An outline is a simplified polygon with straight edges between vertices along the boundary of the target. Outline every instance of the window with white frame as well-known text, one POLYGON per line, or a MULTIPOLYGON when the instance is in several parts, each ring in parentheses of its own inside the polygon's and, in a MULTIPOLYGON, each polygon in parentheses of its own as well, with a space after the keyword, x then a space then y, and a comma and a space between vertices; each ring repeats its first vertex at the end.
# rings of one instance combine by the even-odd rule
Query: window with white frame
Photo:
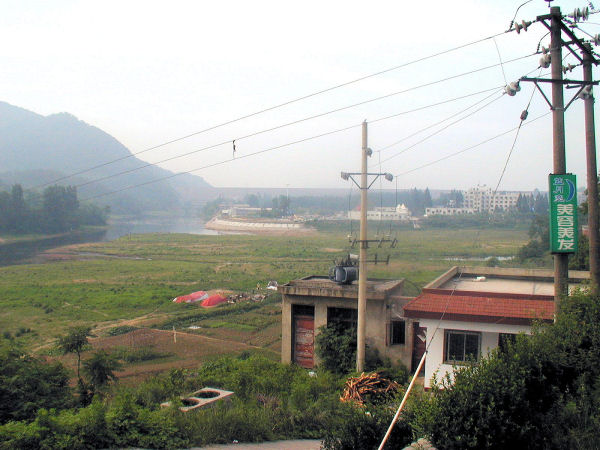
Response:
POLYGON ((445 337, 444 362, 449 363, 457 363, 473 361, 477 361, 480 355, 481 341, 481 333, 475 332, 456 330, 445 330, 445 337))

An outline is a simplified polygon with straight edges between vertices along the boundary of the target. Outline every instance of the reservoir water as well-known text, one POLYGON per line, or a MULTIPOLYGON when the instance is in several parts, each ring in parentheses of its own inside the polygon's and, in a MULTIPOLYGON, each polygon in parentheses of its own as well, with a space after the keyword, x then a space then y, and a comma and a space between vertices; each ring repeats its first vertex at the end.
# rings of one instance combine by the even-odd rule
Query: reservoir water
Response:
POLYGON ((83 243, 109 241, 131 234, 158 233, 181 233, 205 235, 216 235, 221 233, 206 229, 202 220, 194 218, 180 218, 144 218, 132 220, 111 220, 107 228, 102 230, 80 231, 56 236, 44 237, 31 241, 15 242, 0 244, 0 266, 23 263, 40 253, 61 246, 83 243))

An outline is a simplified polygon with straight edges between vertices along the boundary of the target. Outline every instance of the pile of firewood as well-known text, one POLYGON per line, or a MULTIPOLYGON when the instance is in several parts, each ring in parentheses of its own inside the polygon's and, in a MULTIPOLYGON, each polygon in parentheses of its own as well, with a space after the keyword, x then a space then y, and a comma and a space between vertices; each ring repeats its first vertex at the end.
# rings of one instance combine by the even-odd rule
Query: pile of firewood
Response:
POLYGON ((363 406, 366 400, 374 401, 378 400, 382 400, 396 393, 400 387, 398 383, 382 377, 379 373, 375 372, 368 374, 363 373, 357 377, 350 377, 345 384, 345 388, 340 400, 344 402, 353 402, 358 405, 363 406))

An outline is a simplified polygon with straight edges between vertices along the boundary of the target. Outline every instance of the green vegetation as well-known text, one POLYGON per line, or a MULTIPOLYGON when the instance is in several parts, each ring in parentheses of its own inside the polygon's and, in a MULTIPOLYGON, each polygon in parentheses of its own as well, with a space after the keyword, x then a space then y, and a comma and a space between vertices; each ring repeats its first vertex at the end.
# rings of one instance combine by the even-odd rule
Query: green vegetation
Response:
POLYGON ((131 349, 124 347, 117 347, 112 349, 112 354, 116 359, 121 360, 127 363, 134 363, 148 361, 170 357, 173 354, 158 351, 150 346, 144 346, 131 349))
POLYGON ((600 298, 578 293, 564 300, 555 324, 538 327, 532 336, 522 335, 504 351, 497 351, 477 364, 457 367, 453 384, 448 377, 441 382, 430 398, 425 397, 413 408, 411 420, 430 437, 435 447, 452 449, 467 448, 484 448, 495 449, 518 448, 540 449, 553 448, 578 449, 599 448, 600 441, 600 298))
MULTIPOLYGON (((171 303, 173 296, 201 289, 229 289, 249 292, 273 278, 281 282, 309 274, 324 274, 332 259, 349 251, 343 232, 333 230, 308 236, 228 236, 146 235, 69 248, 74 260, 0 268, 0 289, 2 293, 0 371, 0 448, 66 448, 117 447, 178 448, 216 443, 294 438, 323 438, 326 449, 377 448, 400 399, 369 399, 363 408, 339 402, 345 374, 353 369, 351 351, 333 352, 330 345, 343 333, 333 333, 323 347, 326 355, 349 357, 342 370, 340 361, 318 368, 315 378, 299 367, 282 365, 271 360, 277 356, 280 322, 278 293, 261 302, 246 302, 209 309, 171 303), (202 357, 189 369, 171 369, 179 363, 168 347, 159 347, 159 336, 173 342, 170 331, 174 326, 185 351, 210 345, 224 347, 226 342, 238 343, 234 357, 202 357), (208 385, 234 391, 233 400, 210 408, 184 414, 177 409, 179 397, 208 385), (47 363, 29 354, 48 350, 58 334, 61 349, 70 353, 60 359, 75 373, 80 358, 83 382, 69 389, 69 369, 58 363, 47 363), (136 378, 134 384, 116 380, 121 362, 126 371, 144 364, 155 364, 157 375, 136 378), (91 326, 104 346, 92 353, 85 351, 91 326), (143 319, 157 329, 145 342, 143 319), (98 256, 79 261, 78 251, 98 256), (213 341, 184 341, 205 335, 213 341), (170 408, 159 408, 166 399, 176 404, 170 408), (185 328, 191 325, 202 327, 191 331, 185 328)), ((428 393, 417 390, 392 437, 392 446, 400 447, 419 437, 427 437, 439 448, 592 448, 600 446, 600 351, 600 299, 579 293, 566 300, 555 325, 539 326, 531 337, 521 336, 503 352, 498 351, 476 365, 460 366, 453 384, 440 379, 440 388, 428 393)), ((484 257, 512 256, 527 241, 525 228, 399 230, 390 265, 371 266, 370 275, 378 278, 407 277, 419 287, 455 263, 446 258, 481 258, 468 264, 485 264, 484 257)), ((382 367, 380 373, 403 384, 408 380, 406 368, 382 367)), ((371 364, 390 366, 373 356, 371 364)), ((353 337, 341 343, 351 350, 353 337)))
POLYGON ((112 328, 108 330, 107 335, 112 336, 117 336, 121 335, 126 334, 139 328, 132 326, 128 325, 124 325, 122 326, 117 326, 112 328))
MULTIPOLYGON (((170 302, 175 296, 199 290, 222 289, 251 292, 259 282, 264 287, 268 280, 275 279, 281 283, 310 274, 326 274, 333 259, 352 251, 345 236, 348 230, 343 226, 339 231, 321 232, 306 236, 252 236, 240 235, 206 236, 170 234, 135 235, 108 242, 70 246, 66 259, 44 264, 0 267, 0 290, 2 294, 2 311, 0 315, 0 329, 14 335, 20 327, 29 328, 38 334, 27 333, 18 338, 27 347, 37 347, 63 333, 68 326, 96 326, 113 323, 110 328, 120 325, 116 322, 153 313, 165 329, 194 325, 199 321, 221 317, 220 321, 231 322, 226 316, 252 314, 257 323, 244 323, 258 328, 278 319, 260 314, 263 303, 247 302, 204 311, 196 305, 178 305, 170 302)), ((399 239, 395 249, 371 249, 381 256, 391 254, 390 264, 370 266, 370 276, 380 278, 404 277, 421 286, 453 265, 462 263, 446 259, 514 255, 527 239, 526 229, 397 230, 391 232, 399 239)), ((412 285, 406 284, 409 295, 418 292, 412 285)), ((468 261, 471 266, 484 261, 468 261)))
POLYGON ((62 365, 57 363, 48 364, 23 352, 19 347, 5 340, 0 342, 0 423, 5 423, 12 420, 28 420, 34 416, 39 408, 61 408, 73 405, 72 399, 68 385, 69 378, 68 373, 62 365))
POLYGON ((102 400, 97 396, 91 405, 77 409, 61 408, 52 410, 42 409, 27 416, 28 420, 7 422, 0 427, 0 448, 94 448, 120 447, 177 448, 214 443, 226 443, 234 440, 255 442, 283 438, 311 438, 320 437, 346 406, 339 402, 339 390, 343 380, 324 372, 313 378, 302 368, 273 362, 261 357, 245 357, 239 358, 226 357, 205 364, 197 371, 186 372, 175 370, 152 379, 136 387, 115 389, 102 400), (214 407, 184 414, 173 408, 160 410, 159 403, 205 386, 210 386, 235 391, 232 402, 221 403, 214 407))
POLYGON ((108 210, 90 204, 80 205, 75 187, 50 186, 45 189, 41 195, 34 192, 27 192, 26 196, 21 185, 17 184, 12 187, 10 192, 0 191, 0 209, 3 213, 0 217, 0 232, 20 234, 41 232, 42 233, 59 233, 76 229, 83 225, 106 225, 108 210))
MULTIPOLYGON (((205 310, 196 304, 172 304, 173 297, 198 290, 223 289, 251 293, 271 279, 282 282, 312 274, 326 274, 333 259, 349 253, 346 224, 306 236, 200 236, 169 234, 135 235, 104 243, 85 244, 64 249, 65 259, 42 264, 0 267, 1 302, 0 327, 10 348, 22 347, 33 353, 59 358, 67 367, 49 365, 60 374, 75 374, 78 362, 76 347, 64 357, 55 352, 57 337, 65 350, 74 330, 92 330, 97 337, 89 339, 96 352, 80 352, 83 382, 71 390, 63 383, 61 402, 44 401, 44 395, 27 407, 26 413, 11 415, 0 428, 0 448, 128 447, 163 448, 231 442, 293 438, 326 437, 330 448, 373 447, 390 416, 389 404, 371 404, 363 411, 339 401, 344 376, 320 368, 314 378, 299 368, 276 363, 280 346, 280 296, 275 292, 261 302, 247 301, 205 310), (186 415, 174 408, 160 409, 159 404, 206 386, 220 387, 237 392, 232 402, 186 415), (218 351, 193 354, 186 371, 171 368, 181 367, 177 352, 203 351, 215 346, 218 351), (173 347, 173 336, 168 331, 177 328, 177 347, 173 347), (136 370, 145 364, 150 368, 138 376, 136 370), (214 359, 226 352, 240 356, 214 359), (350 433, 354 425, 365 432, 350 433)), ((390 265, 370 266, 371 278, 408 278, 407 292, 411 293, 456 262, 450 258, 481 258, 468 264, 484 264, 483 257, 513 256, 527 238, 526 229, 398 229, 391 227, 399 242, 395 249, 371 249, 382 256, 390 252, 390 265)), ((400 425, 393 441, 403 446, 418 429, 408 422, 400 425)), ((387 370, 387 375, 403 383, 408 378, 405 369, 387 370)), ((29 356, 20 361, 41 361, 29 356)))
POLYGON ((356 366, 356 328, 347 326, 339 322, 332 322, 331 324, 319 328, 319 333, 315 338, 316 352, 322 362, 321 364, 324 369, 334 373, 342 374, 352 372, 356 366))

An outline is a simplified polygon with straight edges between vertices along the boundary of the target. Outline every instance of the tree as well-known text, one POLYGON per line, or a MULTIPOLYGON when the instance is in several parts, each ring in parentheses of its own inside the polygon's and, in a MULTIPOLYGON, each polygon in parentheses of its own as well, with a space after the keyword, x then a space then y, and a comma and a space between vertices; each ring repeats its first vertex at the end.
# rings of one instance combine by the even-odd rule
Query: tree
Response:
POLYGON ((284 195, 279 195, 278 197, 274 197, 272 201, 273 207, 273 209, 278 211, 281 216, 289 215, 289 213, 290 201, 288 197, 284 195))
POLYGON ((3 343, 0 347, 0 423, 16 420, 31 420, 39 408, 55 408, 59 409, 69 407, 72 402, 71 392, 68 385, 69 378, 66 369, 59 363, 48 364, 23 352, 17 347, 8 343, 3 343))
POLYGON ((247 194, 244 198, 244 202, 250 206, 251 207, 259 207, 260 205, 260 199, 257 194, 247 194))
POLYGON ((67 335, 60 337, 58 343, 58 347, 64 354, 71 353, 77 353, 77 376, 80 383, 83 382, 80 375, 81 357, 81 353, 89 344, 87 337, 91 335, 91 327, 79 326, 81 327, 73 327, 69 329, 67 335))
POLYGON ((83 362, 84 371, 88 376, 94 391, 107 385, 112 381, 116 381, 117 378, 113 371, 118 370, 121 366, 120 362, 112 355, 102 350, 93 354, 92 357, 83 362))
POLYGON ((65 187, 63 186, 48 186, 43 193, 43 214, 45 229, 50 232, 62 232, 67 231, 76 226, 77 226, 76 215, 79 205, 76 188, 72 186, 65 187))

